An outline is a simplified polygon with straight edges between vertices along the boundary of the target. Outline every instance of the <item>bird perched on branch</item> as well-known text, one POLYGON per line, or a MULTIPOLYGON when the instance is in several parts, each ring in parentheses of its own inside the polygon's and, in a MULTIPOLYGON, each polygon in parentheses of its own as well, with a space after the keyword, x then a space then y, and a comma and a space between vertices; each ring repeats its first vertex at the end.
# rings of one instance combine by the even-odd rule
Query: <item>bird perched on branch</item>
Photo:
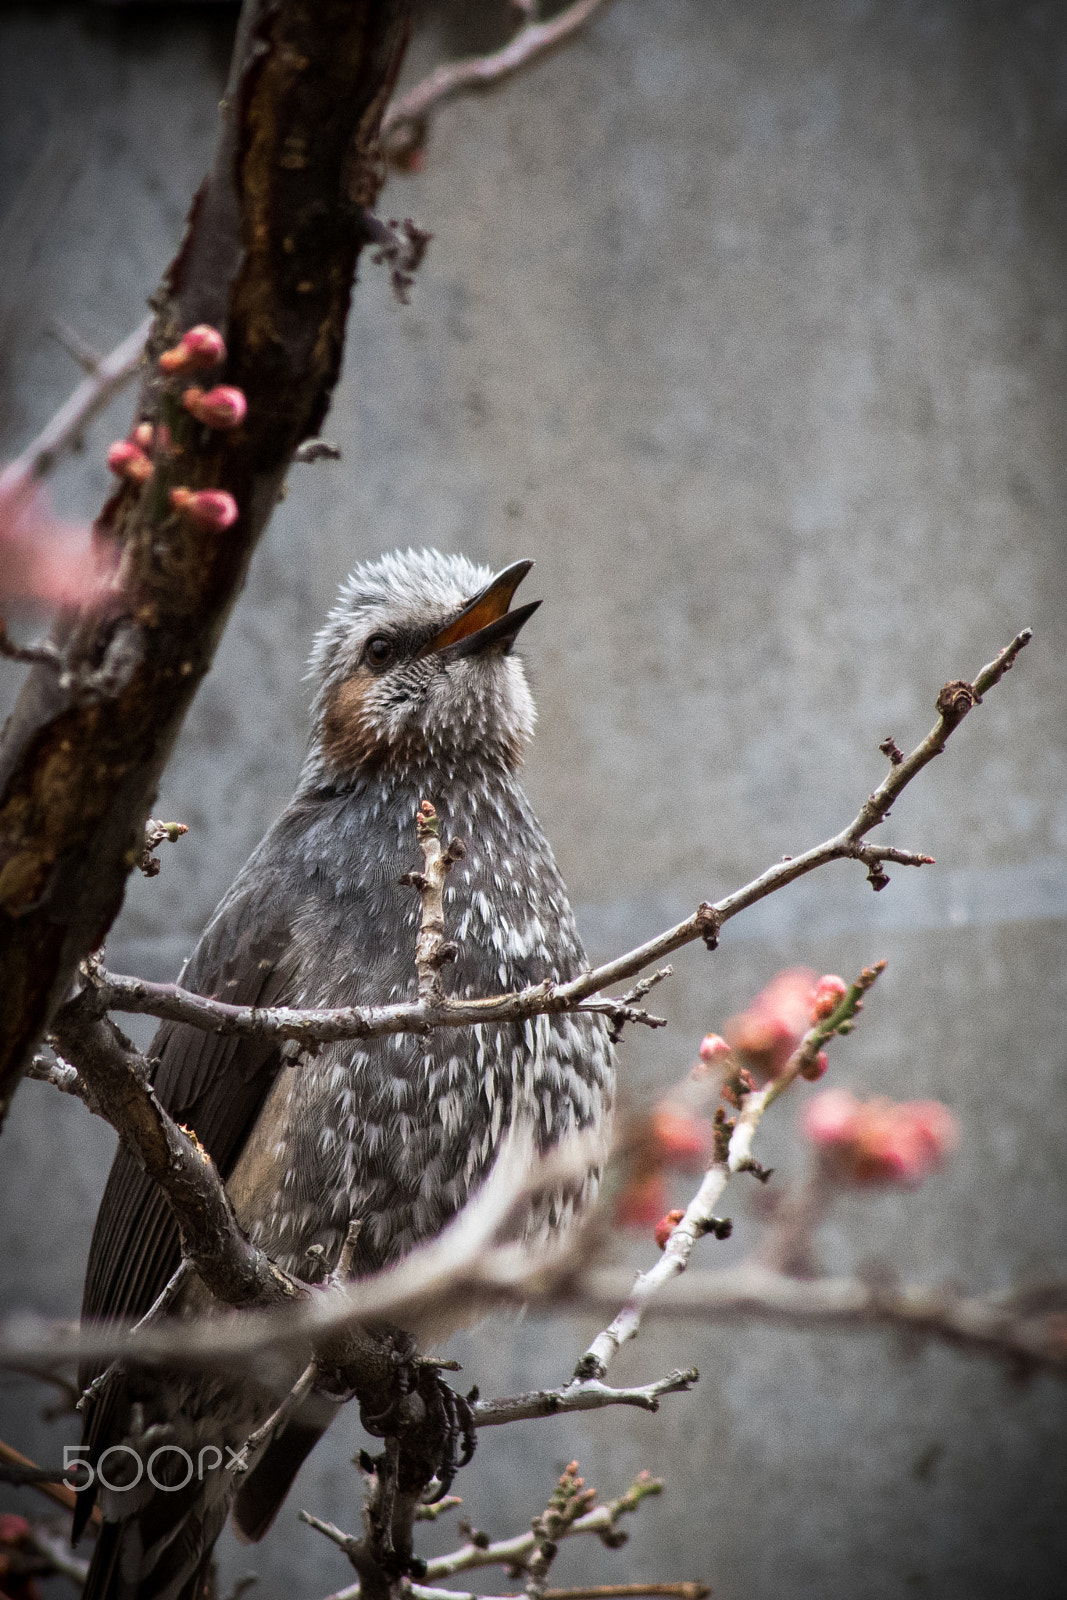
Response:
MULTIPOLYGON (((238 1004, 331 1007, 414 998, 420 897, 398 880, 420 863, 415 817, 422 800, 432 799, 445 834, 467 842, 444 893, 449 938, 458 946, 449 986, 456 995, 477 996, 575 976, 585 960, 558 869, 516 777, 536 714, 514 640, 539 603, 508 609, 530 562, 518 562, 496 576, 460 557, 408 550, 355 570, 315 643, 311 666, 317 682, 309 750, 295 795, 228 891, 182 973, 184 987, 238 1004)), ((174 1118, 194 1130, 219 1167, 244 1228, 284 1270, 304 1280, 344 1262, 354 1277, 373 1273, 441 1232, 486 1181, 513 1128, 524 1125, 541 1153, 607 1128, 612 1103, 613 1052, 601 1017, 563 1015, 516 1023, 323 1045, 313 1056, 266 1039, 224 1037, 181 1024, 163 1024, 151 1048, 156 1093, 174 1118)), ((313 1395, 242 1478, 213 1463, 212 1447, 235 1453, 279 1401, 261 1376, 165 1374, 125 1366, 94 1386, 86 1406, 85 1455, 103 1469, 103 1519, 85 1600, 194 1600, 229 1508, 246 1538, 266 1532, 301 1462, 337 1407, 313 1395), (139 1470, 155 1450, 155 1472, 139 1470)), ((136 1319, 148 1311, 180 1265, 178 1230, 166 1203, 126 1150, 119 1149, 94 1231, 84 1296, 85 1319, 136 1319)), ((558 1235, 594 1198, 600 1173, 594 1163, 571 1186, 532 1200, 519 1231, 558 1235)), ((438 1386, 443 1442, 437 1489, 460 1460, 454 1405, 438 1386)), ((207 1294, 194 1278, 171 1312, 202 1308, 207 1294)), ((75 1530, 85 1525, 94 1495, 80 1494, 75 1530)), ((451 1313, 454 1326, 485 1308, 467 1306, 451 1313)))

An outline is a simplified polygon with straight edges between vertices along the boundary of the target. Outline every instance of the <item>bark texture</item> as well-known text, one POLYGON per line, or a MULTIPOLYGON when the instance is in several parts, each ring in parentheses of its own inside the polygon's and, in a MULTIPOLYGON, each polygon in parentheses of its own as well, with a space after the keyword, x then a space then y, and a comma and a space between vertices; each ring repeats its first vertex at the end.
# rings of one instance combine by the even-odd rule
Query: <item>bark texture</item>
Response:
POLYGON ((117 577, 105 597, 59 622, 55 635, 73 680, 67 688, 50 666, 32 670, 0 744, 0 1119, 37 1040, 66 992, 79 960, 100 944, 121 904, 126 878, 140 856, 144 823, 185 712, 206 671, 296 446, 318 432, 339 372, 351 288, 365 233, 364 208, 373 205, 383 177, 377 134, 410 31, 410 0, 251 0, 242 12, 214 168, 193 203, 185 240, 158 293, 138 419, 168 423, 180 449, 144 487, 126 483, 110 498, 97 524, 97 538, 116 549, 117 577), (232 432, 208 432, 182 411, 173 387, 164 390, 154 358, 190 325, 211 322, 225 335, 229 357, 218 377, 247 394, 248 420, 232 432), (206 531, 171 511, 166 491, 177 485, 228 490, 240 507, 239 521, 224 533, 206 531))

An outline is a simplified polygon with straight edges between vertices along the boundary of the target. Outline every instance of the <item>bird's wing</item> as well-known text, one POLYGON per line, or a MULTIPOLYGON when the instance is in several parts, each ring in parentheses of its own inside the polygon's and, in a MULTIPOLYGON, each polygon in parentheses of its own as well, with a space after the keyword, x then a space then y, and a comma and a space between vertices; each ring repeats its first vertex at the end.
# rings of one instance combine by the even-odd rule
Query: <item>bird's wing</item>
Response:
MULTIPOLYGON (((160 1102, 175 1119, 193 1130, 227 1178, 282 1064, 277 1041, 221 1036, 182 1024, 166 1023, 158 1031, 148 1054, 159 1062, 152 1077, 160 1102)), ((146 1313, 180 1263, 178 1228, 165 1198, 124 1146, 118 1147, 93 1232, 81 1311, 84 1320, 136 1319, 146 1313)), ((276 894, 267 858, 256 873, 244 872, 220 907, 183 973, 183 987, 237 1004, 264 1006, 287 1001, 293 984, 290 920, 280 907, 289 897, 276 894)), ((83 1440, 91 1461, 105 1447, 126 1406, 120 1383, 111 1382, 88 1410, 83 1440)), ((79 1494, 75 1538, 91 1509, 92 1495, 79 1494)), ((103 1369, 87 1366, 79 1375, 83 1388, 103 1369)))

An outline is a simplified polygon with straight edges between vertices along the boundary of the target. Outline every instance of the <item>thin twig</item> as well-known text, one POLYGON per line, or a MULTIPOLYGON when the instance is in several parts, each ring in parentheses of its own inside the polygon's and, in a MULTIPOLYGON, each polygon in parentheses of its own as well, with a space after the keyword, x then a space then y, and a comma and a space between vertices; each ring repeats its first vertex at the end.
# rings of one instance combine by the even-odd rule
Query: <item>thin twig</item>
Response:
POLYGON ((969 710, 1007 672, 1032 635, 1027 628, 969 683, 947 683, 938 696, 939 721, 908 757, 893 766, 846 829, 800 855, 776 863, 751 882, 715 903, 703 903, 692 916, 625 954, 562 984, 544 982, 511 994, 471 999, 421 993, 415 1001, 383 1006, 313 1009, 239 1007, 190 993, 178 986, 100 972, 93 977, 103 1007, 183 1022, 222 1034, 289 1039, 309 1045, 345 1039, 362 1039, 403 1032, 425 1034, 438 1027, 465 1027, 478 1024, 525 1020, 536 1015, 592 1010, 612 1015, 628 1002, 600 996, 607 987, 634 977, 687 944, 702 940, 713 949, 725 922, 804 875, 836 860, 856 860, 866 867, 875 887, 884 887, 886 862, 915 866, 932 864, 931 856, 865 841, 865 835, 887 817, 894 802, 919 772, 944 749, 948 738, 969 710))
POLYGON ((150 316, 102 359, 24 451, 0 472, 0 497, 23 492, 33 483, 46 475, 60 455, 77 445, 89 424, 136 375, 152 323, 150 316))
MULTIPOLYGON (((66 1510, 72 1511, 77 1503, 75 1490, 65 1483, 39 1480, 35 1481, 29 1480, 33 1487, 66 1510)), ((14 1468, 22 1468, 27 1474, 39 1471, 34 1462, 13 1447, 0 1440, 0 1462, 14 1468)), ((94 1507, 93 1520, 96 1525, 100 1525, 102 1519, 98 1508, 94 1507)), ((65 1471, 75 1470, 73 1466, 65 1471)))
MULTIPOLYGON (((497 1566, 522 1569, 526 1567, 537 1546, 537 1535, 532 1530, 513 1538, 484 1544, 471 1541, 448 1555, 429 1560, 425 1576, 430 1581, 450 1577, 459 1572, 497 1566)), ((561 1537, 595 1535, 610 1540, 621 1517, 634 1512, 644 1499, 662 1493, 662 1482, 642 1472, 624 1493, 611 1501, 596 1506, 571 1522, 561 1531, 561 1537)))
POLYGON ((554 1389, 535 1391, 517 1396, 476 1402, 473 1408, 476 1424, 480 1428, 521 1420, 603 1408, 614 1405, 627 1405, 650 1411, 658 1410, 660 1398, 666 1394, 688 1391, 700 1378, 696 1367, 683 1371, 677 1370, 665 1377, 643 1386, 627 1388, 612 1388, 595 1379, 554 1389))
POLYGON ((58 672, 62 672, 65 665, 63 653, 54 645, 45 641, 27 645, 20 645, 10 638, 4 619, 0 618, 0 656, 23 664, 46 666, 58 672))
POLYGON ((610 0, 579 0, 546 22, 538 22, 530 10, 526 20, 506 46, 482 56, 470 57, 438 66, 429 76, 392 100, 382 120, 382 144, 388 154, 402 161, 424 142, 429 115, 437 106, 459 94, 492 87, 523 70, 566 43, 602 9, 610 0))

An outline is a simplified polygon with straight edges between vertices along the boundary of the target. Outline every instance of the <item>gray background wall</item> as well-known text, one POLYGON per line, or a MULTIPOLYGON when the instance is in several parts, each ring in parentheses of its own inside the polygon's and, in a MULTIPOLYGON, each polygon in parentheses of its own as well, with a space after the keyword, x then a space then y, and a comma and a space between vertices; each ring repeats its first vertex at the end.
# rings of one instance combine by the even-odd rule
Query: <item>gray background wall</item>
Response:
MULTIPOLYGON (((499 564, 529 554, 545 604, 525 641, 543 719, 526 774, 595 956, 607 955, 843 824, 884 769, 876 744, 889 731, 905 746, 927 730, 938 685, 973 673, 1024 623, 1037 631, 1023 662, 892 815, 887 837, 931 851, 939 865, 872 896, 861 872, 835 868, 731 926, 716 957, 690 950, 661 994, 672 1028, 626 1039, 623 1075, 635 1100, 681 1075, 698 1040, 787 962, 848 973, 881 954, 891 964, 858 1034, 834 1053, 833 1080, 861 1090, 942 1097, 961 1117, 964 1145, 952 1168, 920 1193, 844 1204, 824 1238, 829 1266, 887 1259, 905 1276, 987 1289, 1065 1274, 1063 921, 1067 906, 1064 468, 1066 13, 1020 0, 618 0, 579 44, 495 97, 459 102, 440 116, 422 173, 390 182, 382 211, 416 216, 436 237, 408 310, 369 267, 356 295, 345 371, 329 426, 344 464, 295 470, 163 785, 157 813, 191 825, 154 882, 135 881, 108 949, 117 968, 171 976, 236 868, 287 797, 301 757, 306 694, 301 668, 315 628, 352 561, 398 545, 432 543, 499 564)), ((473 1519, 498 1537, 522 1527, 570 1456, 606 1494, 646 1466, 667 1478, 667 1496, 639 1513, 625 1552, 565 1548, 555 1582, 706 1577, 721 1600, 1053 1596, 1064 1559, 1064 1390, 1046 1378, 1015 1387, 992 1367, 936 1347, 905 1354, 891 1339, 677 1326, 647 1332, 617 1363, 620 1382, 696 1361, 702 1384, 660 1412, 523 1424, 486 1439, 460 1486, 473 1519)), ((105 349, 133 326, 169 255, 211 148, 231 20, 226 8, 106 8, 9 4, 0 17, 0 454, 18 450, 71 389, 77 375, 45 329, 62 320, 105 349)), ((75 1106, 29 1084, 3 1142, 3 1304, 72 1314, 110 1139, 75 1106)), ((320 1596, 350 1580, 343 1559, 294 1517, 299 1506, 354 1527, 353 1416, 315 1454, 271 1539, 252 1553, 226 1546, 225 1572, 260 1571, 264 1600, 320 1596)), ((488 1325, 458 1345, 467 1379, 494 1393, 562 1379, 594 1328, 580 1318, 488 1325)), ((494 41, 503 7, 455 3, 428 8, 407 72, 494 41)), ((127 400, 54 479, 61 509, 85 517, 102 501, 106 442, 126 428, 127 400)), ((40 1423, 38 1392, 5 1384, 3 1436, 35 1456, 55 1458, 72 1425, 40 1423)), ((761 1135, 763 1159, 798 1170, 790 1107, 761 1135)), ((722 1261, 757 1233, 741 1193, 722 1261)), ((20 674, 0 662, 8 698, 20 674)))

